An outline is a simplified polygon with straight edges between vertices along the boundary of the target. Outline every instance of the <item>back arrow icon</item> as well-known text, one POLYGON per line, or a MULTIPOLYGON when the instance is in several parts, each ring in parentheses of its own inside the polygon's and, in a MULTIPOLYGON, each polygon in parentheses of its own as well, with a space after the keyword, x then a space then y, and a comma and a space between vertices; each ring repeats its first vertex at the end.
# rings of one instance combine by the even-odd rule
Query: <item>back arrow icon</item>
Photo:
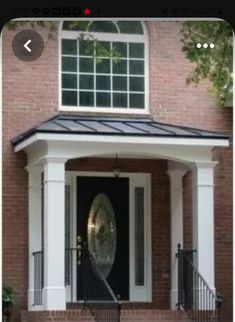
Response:
POLYGON ((27 46, 31 43, 31 39, 30 39, 24 44, 24 48, 29 52, 31 52, 31 49, 27 46))

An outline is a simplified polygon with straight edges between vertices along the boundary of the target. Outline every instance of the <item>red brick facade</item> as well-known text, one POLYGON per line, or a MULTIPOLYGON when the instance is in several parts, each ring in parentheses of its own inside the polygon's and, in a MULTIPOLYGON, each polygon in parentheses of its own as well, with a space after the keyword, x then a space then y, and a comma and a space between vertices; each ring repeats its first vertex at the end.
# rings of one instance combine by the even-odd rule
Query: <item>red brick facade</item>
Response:
MULTIPOLYGON (((11 46, 12 39, 17 31, 10 31, 5 29, 3 33, 3 280, 12 283, 18 292, 16 311, 25 310, 27 306, 28 268, 28 225, 27 206, 28 200, 26 162, 26 155, 22 152, 15 154, 9 140, 42 121, 58 113, 58 43, 57 38, 47 41, 43 55, 33 63, 25 63, 17 59, 13 54, 11 46)), ((217 107, 214 99, 208 92, 208 82, 204 81, 197 86, 186 86, 185 79, 194 66, 185 59, 180 40, 180 22, 155 22, 148 22, 150 55, 149 59, 150 71, 150 107, 152 117, 158 121, 225 132, 232 135, 232 109, 217 107)), ((153 304, 143 308, 165 309, 169 307, 170 271, 170 220, 169 197, 169 181, 166 173, 167 167, 167 160, 122 160, 123 171, 136 172, 150 172, 152 176, 152 213, 153 285, 153 304)), ((223 296, 223 321, 232 322, 232 140, 228 149, 214 149, 214 160, 219 162, 215 171, 215 262, 216 286, 223 296)), ((184 179, 184 235, 186 247, 192 248, 192 206, 191 175, 187 174, 184 179)), ((112 161, 100 159, 92 160, 84 159, 79 161, 68 162, 67 169, 75 169, 90 171, 109 171, 112 161)), ((46 40, 47 31, 41 31, 46 40)), ((23 322, 29 321, 23 313, 23 322)), ((42 321, 56 321, 55 318, 42 321)), ((127 317, 122 321, 129 321, 127 317)), ((19 321, 19 312, 16 317, 19 321)), ((128 316, 128 312, 123 315, 128 316)))

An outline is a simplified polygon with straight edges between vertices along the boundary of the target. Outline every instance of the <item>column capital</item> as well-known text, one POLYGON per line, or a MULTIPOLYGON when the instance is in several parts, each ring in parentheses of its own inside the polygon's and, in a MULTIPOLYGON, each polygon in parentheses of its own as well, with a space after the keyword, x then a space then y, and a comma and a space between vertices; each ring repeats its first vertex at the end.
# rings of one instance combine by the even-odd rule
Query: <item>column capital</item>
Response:
POLYGON ((196 161, 191 163, 191 167, 194 169, 214 169, 218 162, 219 161, 196 161))
POLYGON ((176 177, 181 178, 189 171, 186 169, 182 169, 178 168, 180 169, 170 169, 166 172, 170 178, 174 178, 176 177))
POLYGON ((43 162, 44 176, 44 183, 51 182, 60 182, 65 183, 65 164, 66 160, 65 158, 51 157, 46 157, 43 162))
POLYGON ((170 178, 182 178, 189 170, 189 169, 186 164, 181 163, 174 161, 169 160, 168 163, 168 169, 167 173, 170 178))
POLYGON ((35 165, 37 164, 27 164, 29 165, 25 166, 25 170, 29 173, 33 173, 31 172, 37 173, 41 173, 43 172, 43 168, 41 164, 39 165, 40 164, 35 165))
POLYGON ((214 186, 214 169, 217 163, 216 161, 206 161, 204 162, 197 162, 193 163, 192 171, 195 178, 195 184, 198 186, 214 186))
POLYGON ((57 157, 51 156, 46 156, 42 158, 41 161, 44 165, 50 163, 59 163, 63 164, 69 159, 62 157, 55 156, 57 157))

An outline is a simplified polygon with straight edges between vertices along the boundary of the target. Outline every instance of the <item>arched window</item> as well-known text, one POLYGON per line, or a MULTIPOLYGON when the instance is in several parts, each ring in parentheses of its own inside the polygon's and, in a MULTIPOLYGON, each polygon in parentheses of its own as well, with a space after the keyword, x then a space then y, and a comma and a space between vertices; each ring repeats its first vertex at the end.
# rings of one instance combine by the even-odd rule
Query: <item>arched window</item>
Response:
POLYGON ((80 110, 128 111, 133 113, 134 110, 141 111, 146 111, 147 107, 147 55, 147 44, 145 27, 143 23, 138 21, 64 21, 62 26, 61 37, 61 105, 63 110, 75 109, 80 110))

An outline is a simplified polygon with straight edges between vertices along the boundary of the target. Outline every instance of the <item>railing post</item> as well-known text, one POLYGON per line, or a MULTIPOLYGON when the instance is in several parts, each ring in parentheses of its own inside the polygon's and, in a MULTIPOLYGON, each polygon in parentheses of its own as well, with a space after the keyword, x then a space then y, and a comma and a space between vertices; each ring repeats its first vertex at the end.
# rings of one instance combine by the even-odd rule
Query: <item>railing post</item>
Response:
POLYGON ((181 245, 179 242, 177 245, 177 252, 176 256, 178 260, 178 298, 177 309, 179 310, 182 303, 182 266, 181 245))
POLYGON ((177 286, 178 278, 178 267, 177 260, 175 254, 177 251, 177 244, 179 243, 183 246, 183 178, 187 171, 187 168, 182 164, 172 161, 168 161, 168 169, 167 173, 169 177, 170 181, 170 201, 171 223, 171 281, 170 306, 172 310, 176 309, 178 300, 177 298, 178 290, 178 284, 177 286))
POLYGON ((120 322, 121 314, 121 304, 118 298, 118 321, 116 322, 120 322))

